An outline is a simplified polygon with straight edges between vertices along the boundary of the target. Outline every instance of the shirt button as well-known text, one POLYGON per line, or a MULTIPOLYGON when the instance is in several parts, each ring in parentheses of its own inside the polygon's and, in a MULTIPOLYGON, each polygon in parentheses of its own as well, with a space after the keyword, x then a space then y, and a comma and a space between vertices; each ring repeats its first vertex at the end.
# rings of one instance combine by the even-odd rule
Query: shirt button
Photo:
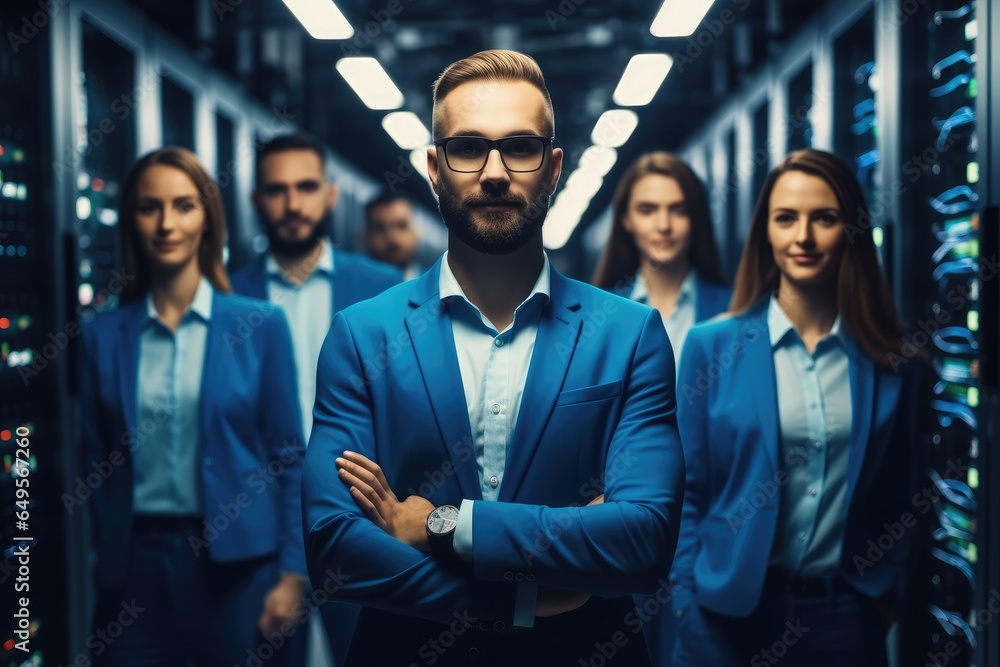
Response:
POLYGON ((806 541, 807 537, 807 536, 804 532, 800 532, 797 537, 801 541, 806 541))
POLYGON ((490 484, 492 488, 496 488, 498 486, 499 482, 498 477, 496 476, 491 476, 490 480, 490 484))
POLYGON ((208 456, 204 456, 203 461, 204 465, 212 465, 213 461, 212 457, 208 456))
POLYGON ((502 347, 504 343, 503 344, 503 339, 499 337, 495 339, 495 345, 498 347, 502 347))
POLYGON ((822 449, 823 443, 820 441, 814 441, 812 444, 814 451, 818 451, 822 449))
POLYGON ((812 496, 816 496, 818 492, 817 488, 815 487, 811 487, 813 488, 808 489, 808 493, 812 496))
POLYGON ((500 410, 500 408, 499 404, 494 404, 491 408, 491 410, 494 415, 499 414, 500 410))

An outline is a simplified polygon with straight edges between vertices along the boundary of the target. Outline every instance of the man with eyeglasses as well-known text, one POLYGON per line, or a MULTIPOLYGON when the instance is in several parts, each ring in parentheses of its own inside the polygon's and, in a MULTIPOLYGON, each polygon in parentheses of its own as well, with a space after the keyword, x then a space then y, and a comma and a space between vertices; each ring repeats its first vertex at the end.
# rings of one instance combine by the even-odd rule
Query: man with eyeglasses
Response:
POLYGON ((543 251, 541 228, 561 170, 563 151, 552 147, 554 115, 541 72, 532 58, 512 51, 484 51, 449 66, 434 85, 434 147, 428 150, 428 169, 449 234, 448 252, 423 276, 337 314, 320 357, 315 418, 303 483, 307 559, 313 580, 341 567, 344 583, 334 597, 364 605, 347 665, 649 665, 640 619, 628 595, 662 590, 676 541, 685 468, 675 420, 674 363, 669 341, 656 311, 559 275, 543 251))

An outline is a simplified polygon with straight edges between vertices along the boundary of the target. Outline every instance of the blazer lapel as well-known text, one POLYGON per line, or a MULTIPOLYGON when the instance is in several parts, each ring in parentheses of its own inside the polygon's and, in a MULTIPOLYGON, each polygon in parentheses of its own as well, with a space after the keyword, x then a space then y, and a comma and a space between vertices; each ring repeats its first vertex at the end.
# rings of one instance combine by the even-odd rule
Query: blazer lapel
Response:
POLYGON ((331 274, 333 302, 331 313, 334 313, 351 305, 357 301, 356 295, 362 293, 364 285, 359 284, 359 275, 357 271, 350 270, 349 259, 345 254, 337 254, 334 272, 331 274))
POLYGON ((851 434, 849 446, 847 498, 851 497, 864 461, 872 425, 872 413, 876 408, 874 398, 875 370, 874 363, 867 355, 858 350, 853 343, 848 343, 849 365, 849 378, 852 400, 851 434))
POLYGON ((223 367, 225 358, 230 357, 224 346, 223 332, 237 331, 238 323, 232 321, 231 315, 217 293, 212 295, 211 318, 207 325, 198 410, 199 438, 198 442, 199 452, 203 451, 205 443, 213 442, 210 435, 210 430, 220 396, 213 386, 215 378, 227 378, 231 376, 223 367))
POLYGON ((504 502, 513 500, 528 469, 561 389, 576 346, 582 322, 579 312, 580 302, 567 294, 568 281, 550 266, 551 298, 543 310, 527 375, 518 418, 508 451, 503 481, 501 485, 498 500, 504 502))
POLYGON ((268 300, 267 282, 268 277, 267 275, 266 264, 268 255, 265 253, 251 267, 252 275, 249 281, 252 293, 247 295, 251 297, 264 300, 268 300))
POLYGON ((434 267, 417 280, 410 302, 411 311, 407 314, 405 321, 422 377, 442 439, 456 469, 456 477, 464 499, 482 500, 476 458, 467 456, 469 449, 474 447, 462 380, 450 317, 445 316, 438 290, 441 259, 434 267))
POLYGON ((119 342, 116 359, 121 403, 123 410, 126 433, 135 433, 137 426, 137 407, 138 397, 137 388, 140 338, 146 317, 144 299, 123 308, 119 342))
MULTIPOLYGON (((763 445, 773 472, 777 473, 780 446, 779 415, 774 360, 767 317, 769 300, 765 299, 751 311, 753 319, 764 323, 763 331, 753 340, 746 340, 748 369, 748 377, 754 384, 751 394, 753 395, 760 421, 763 445)), ((748 331, 743 336, 748 337, 748 331)))

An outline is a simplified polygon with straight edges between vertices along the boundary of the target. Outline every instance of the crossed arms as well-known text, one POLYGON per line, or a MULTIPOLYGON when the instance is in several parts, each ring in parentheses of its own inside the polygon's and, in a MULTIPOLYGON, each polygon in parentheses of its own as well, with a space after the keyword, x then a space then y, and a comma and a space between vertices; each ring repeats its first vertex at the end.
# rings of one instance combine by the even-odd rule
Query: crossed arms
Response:
POLYGON ((660 320, 652 309, 645 321, 624 380, 623 405, 606 453, 607 470, 623 457, 636 460, 627 475, 605 475, 604 503, 586 507, 558 507, 498 502, 475 502, 473 571, 464 574, 445 567, 420 549, 422 521, 432 508, 427 500, 412 496, 399 502, 373 470, 363 477, 363 460, 343 453, 353 452, 377 464, 371 386, 358 390, 349 378, 364 377, 357 341, 369 338, 354 332, 347 317, 338 312, 320 357, 314 425, 303 481, 307 561, 314 580, 321 579, 324 572, 343 568, 344 582, 337 598, 397 613, 445 622, 458 610, 480 618, 511 620, 516 586, 503 576, 512 571, 530 573, 540 586, 609 597, 652 591, 668 570, 675 543, 683 484, 683 457, 676 428, 672 353, 660 320), (559 535, 548 548, 526 560, 525 549, 534 543, 539 532, 559 535), (359 467, 340 465, 354 479, 337 479, 337 458, 359 467), (373 492, 388 516, 377 511, 381 525, 373 517, 373 492), (372 486, 377 480, 385 496, 372 486), (400 539, 385 530, 391 526, 400 539))

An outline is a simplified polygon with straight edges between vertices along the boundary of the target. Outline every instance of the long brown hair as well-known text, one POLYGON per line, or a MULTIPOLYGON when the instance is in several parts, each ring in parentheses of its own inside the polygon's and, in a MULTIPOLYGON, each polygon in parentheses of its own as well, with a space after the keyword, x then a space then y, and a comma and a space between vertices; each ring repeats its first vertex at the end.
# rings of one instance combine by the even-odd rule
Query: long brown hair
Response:
POLYGON ((182 147, 170 146, 145 154, 133 165, 124 182, 119 210, 119 221, 121 245, 125 274, 136 277, 125 284, 121 297, 122 304, 143 297, 150 287, 150 272, 140 247, 136 227, 137 192, 140 178, 147 169, 155 165, 169 166, 184 172, 194 183, 205 211, 205 228, 198 251, 198 263, 200 271, 209 281, 217 292, 230 293, 231 287, 225 270, 222 256, 225 239, 225 216, 218 187, 193 153, 182 147))
POLYGON ((754 209, 748 237, 737 272, 730 312, 738 314, 746 311, 763 296, 778 289, 780 276, 767 235, 770 199, 775 184, 779 177, 788 171, 798 171, 824 179, 836 196, 844 219, 843 226, 848 242, 841 257, 836 285, 838 311, 845 326, 861 347, 875 362, 890 365, 888 354, 901 354, 904 331, 879 265, 866 201, 860 186, 849 166, 835 155, 812 149, 804 149, 792 153, 766 177, 754 209))
POLYGON ((620 180, 614 193, 612 209, 613 223, 609 240, 603 251, 591 282, 595 285, 606 288, 631 280, 640 267, 640 253, 634 238, 624 227, 624 220, 627 214, 634 185, 642 178, 651 174, 666 176, 676 180, 683 194, 691 225, 691 239, 689 247, 690 266, 705 280, 720 284, 725 282, 714 234, 707 196, 704 186, 689 166, 675 155, 663 151, 644 154, 633 163, 620 180))

